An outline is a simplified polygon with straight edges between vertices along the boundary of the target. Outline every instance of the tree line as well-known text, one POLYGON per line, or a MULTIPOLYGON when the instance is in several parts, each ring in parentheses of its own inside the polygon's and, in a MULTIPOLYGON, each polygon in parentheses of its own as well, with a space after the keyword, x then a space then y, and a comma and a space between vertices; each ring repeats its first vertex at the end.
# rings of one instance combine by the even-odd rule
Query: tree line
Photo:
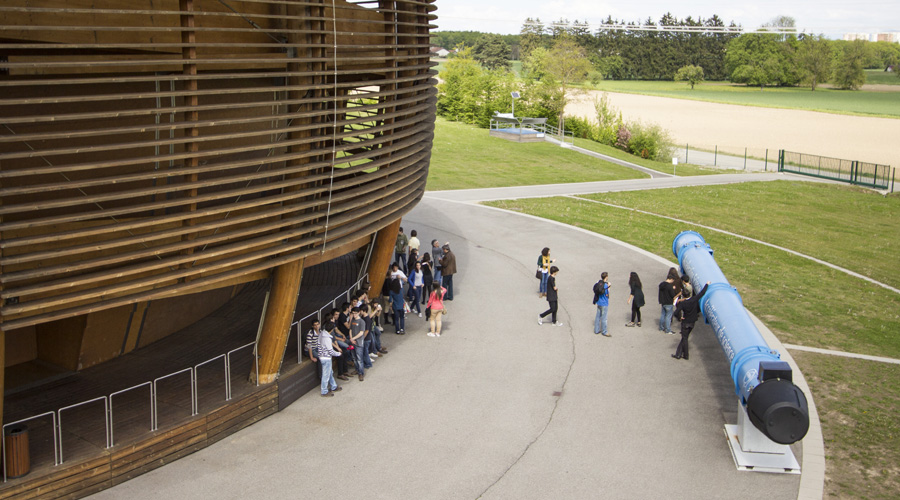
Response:
POLYGON ((757 33, 727 33, 727 28, 740 29, 733 21, 726 25, 718 16, 679 19, 668 13, 655 22, 650 17, 640 23, 628 23, 609 17, 594 31, 586 22, 562 20, 547 24, 538 19, 527 18, 518 35, 500 35, 475 32, 436 32, 432 41, 445 47, 471 47, 471 56, 489 70, 508 68, 510 59, 522 59, 525 75, 540 80, 541 60, 561 36, 571 39, 582 49, 591 66, 589 77, 593 80, 605 79, 624 80, 686 80, 693 86, 701 80, 728 81, 755 86, 786 86, 807 85, 813 90, 822 83, 831 82, 840 88, 857 89, 865 82, 864 69, 892 67, 900 77, 900 44, 885 42, 833 41, 818 35, 790 33, 796 22, 786 15, 775 18, 757 33), (646 30, 658 26, 685 29, 681 32, 646 30), (778 28, 782 33, 766 32, 767 27, 778 28), (614 25, 625 29, 610 29, 614 25))

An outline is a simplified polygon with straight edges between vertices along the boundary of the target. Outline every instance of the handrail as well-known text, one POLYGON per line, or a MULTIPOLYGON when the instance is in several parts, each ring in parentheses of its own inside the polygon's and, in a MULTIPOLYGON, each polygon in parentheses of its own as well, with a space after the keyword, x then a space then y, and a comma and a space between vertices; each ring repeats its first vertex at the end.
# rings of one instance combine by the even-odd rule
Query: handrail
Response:
POLYGON ((55 466, 60 465, 60 459, 59 454, 62 450, 58 448, 57 433, 57 417, 56 412, 52 411, 37 415, 6 424, 2 426, 2 434, 0 434, 0 447, 2 447, 2 452, 0 452, 0 456, 4 465, 3 467, 3 483, 7 482, 7 474, 5 465, 7 462, 5 440, 5 432, 7 427, 19 424, 28 421, 49 415, 51 415, 53 426, 52 432, 53 438, 54 456, 55 466))
MULTIPOLYGON (((0 455, 5 461, 6 451, 4 438, 6 427, 50 415, 53 422, 53 442, 55 467, 63 463, 62 420, 62 412, 76 407, 103 400, 104 404, 104 417, 106 448, 114 447, 114 428, 112 398, 117 395, 148 385, 150 386, 150 432, 158 430, 157 383, 164 379, 187 372, 190 372, 191 398, 191 416, 199 415, 199 383, 198 368, 224 357, 225 371, 226 401, 232 399, 230 363, 230 354, 256 344, 254 341, 197 364, 156 378, 152 381, 148 381, 113 393, 88 400, 3 425, 0 437, 0 455)), ((362 284, 368 281, 368 273, 366 273, 346 290, 314 312, 291 324, 291 328, 297 324, 298 336, 298 365, 302 359, 302 323, 314 316, 321 322, 324 311, 328 308, 337 308, 337 301, 346 297, 349 302, 353 290, 359 290, 362 284)), ((256 385, 259 386, 258 363, 256 363, 256 385)), ((5 466, 3 468, 3 482, 7 481, 5 466)))
POLYGON ((189 367, 179 371, 162 376, 154 379, 153 384, 154 405, 153 406, 153 426, 152 430, 158 430, 158 404, 156 401, 158 394, 157 383, 161 380, 186 372, 186 371, 190 373, 191 407, 191 416, 197 415, 196 406, 194 376, 193 368, 189 367))
MULTIPOLYGON (((231 379, 230 364, 230 355, 237 351, 252 346, 256 346, 256 341, 244 345, 229 351, 226 355, 226 401, 231 399, 232 395, 231 390, 231 384, 230 377, 231 379)), ((254 363, 256 372, 256 386, 259 387, 259 376, 258 361, 254 359, 254 363)))
MULTIPOLYGON (((198 387, 199 377, 197 370, 199 367, 217 360, 223 358, 226 358, 226 354, 223 353, 213 358, 209 359, 194 366, 194 390, 195 398, 194 405, 199 410, 199 392, 198 387)), ((230 396, 229 391, 229 382, 228 361, 225 359, 225 376, 226 402, 230 396)))
POLYGON ((114 445, 114 439, 113 430, 114 426, 113 415, 113 407, 112 400, 113 396, 139 388, 149 384, 150 390, 150 431, 155 430, 155 385, 148 381, 119 391, 114 392, 109 395, 109 404, 108 413, 109 417, 108 430, 108 440, 107 449, 114 445))
POLYGON ((59 452, 59 465, 64 462, 63 448, 62 415, 62 411, 101 400, 104 402, 104 421, 106 429, 106 449, 111 447, 110 431, 108 415, 110 406, 109 405, 108 396, 101 396, 96 398, 71 405, 61 408, 56 411, 57 415, 58 428, 57 429, 59 436, 58 442, 59 452))

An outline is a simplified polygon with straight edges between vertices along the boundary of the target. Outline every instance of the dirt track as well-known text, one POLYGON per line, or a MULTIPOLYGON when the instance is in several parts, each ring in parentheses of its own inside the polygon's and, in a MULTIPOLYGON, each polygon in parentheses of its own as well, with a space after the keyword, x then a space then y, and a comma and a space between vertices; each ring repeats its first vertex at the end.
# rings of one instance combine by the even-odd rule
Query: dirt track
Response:
MULTIPOLYGON (((628 94, 608 93, 611 105, 619 109, 627 121, 637 120, 659 124, 668 130, 677 144, 707 149, 718 146, 719 151, 742 152, 747 146, 750 155, 760 156, 768 148, 771 156, 781 149, 804 153, 885 164, 900 168, 900 149, 896 146, 900 133, 900 119, 849 116, 817 112, 732 105, 659 97, 628 94)), ((566 108, 567 116, 595 117, 593 101, 600 98, 601 91, 594 91, 575 96, 566 108)))

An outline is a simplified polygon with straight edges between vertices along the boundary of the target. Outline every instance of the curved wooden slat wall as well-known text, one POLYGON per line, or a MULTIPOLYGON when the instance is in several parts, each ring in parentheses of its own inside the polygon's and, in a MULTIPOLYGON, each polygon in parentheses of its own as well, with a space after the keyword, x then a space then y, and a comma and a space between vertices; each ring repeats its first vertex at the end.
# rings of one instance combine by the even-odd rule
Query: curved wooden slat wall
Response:
POLYGON ((373 234, 411 209, 423 194, 433 137, 435 89, 429 54, 430 21, 435 20, 433 0, 315 1, 263 0, 158 0, 127 10, 116 0, 5 0, 0 6, 0 299, 0 329, 9 330, 132 303, 217 287, 373 234))

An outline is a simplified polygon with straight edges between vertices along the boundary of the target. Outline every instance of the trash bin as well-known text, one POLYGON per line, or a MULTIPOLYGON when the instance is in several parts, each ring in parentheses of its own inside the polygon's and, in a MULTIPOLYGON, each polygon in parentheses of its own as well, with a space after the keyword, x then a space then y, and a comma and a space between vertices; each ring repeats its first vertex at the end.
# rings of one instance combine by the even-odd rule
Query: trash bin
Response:
POLYGON ((5 467, 7 478, 16 478, 24 476, 30 472, 29 436, 27 426, 22 425, 13 427, 9 429, 4 437, 5 441, 6 457, 5 467))

